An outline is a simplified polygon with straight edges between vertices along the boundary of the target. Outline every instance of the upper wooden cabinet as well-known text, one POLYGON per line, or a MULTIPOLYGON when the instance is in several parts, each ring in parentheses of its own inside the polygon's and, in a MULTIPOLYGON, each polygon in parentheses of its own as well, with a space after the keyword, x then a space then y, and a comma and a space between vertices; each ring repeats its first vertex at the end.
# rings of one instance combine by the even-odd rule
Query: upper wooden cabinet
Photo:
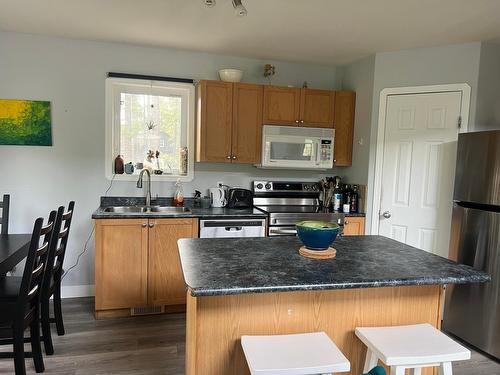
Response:
POLYGON ((198 88, 198 116, 197 139, 197 161, 218 162, 231 162, 232 113, 233 91, 233 84, 220 81, 200 81, 198 88))
POLYGON ((293 88, 272 86, 264 86, 264 111, 263 120, 264 124, 275 125, 290 125, 299 124, 301 95, 301 89, 297 88, 293 88))
POLYGON ((260 85, 236 83, 233 86, 233 106, 232 139, 232 163, 249 163, 251 164, 260 163, 261 157, 262 133, 263 95, 263 87, 260 85))
POLYGON ((218 81, 200 81, 198 89, 197 156, 196 161, 202 162, 248 163, 253 164, 259 163, 261 158, 262 111, 263 103, 263 86, 259 85, 239 83, 230 83, 218 81))
POLYGON ((335 92, 327 90, 320 90, 304 88, 294 88, 270 86, 264 86, 264 124, 313 127, 333 128, 334 124, 334 104, 335 92))
POLYGON ((350 166, 352 162, 352 148, 354 123, 355 93, 348 91, 337 91, 302 88, 295 88, 204 80, 200 82, 198 88, 198 108, 196 161, 203 162, 259 164, 261 160, 262 130, 263 124, 322 128, 335 128, 334 162, 335 166, 350 166))
POLYGON ((309 89, 301 89, 301 112, 299 124, 301 126, 321 128, 332 128, 334 125, 335 91, 323 90, 309 89))
POLYGON ((348 91, 337 91, 335 95, 335 107, 334 126, 335 130, 334 149, 334 162, 335 166, 350 166, 352 163, 353 137, 354 127, 355 105, 356 92, 348 91))

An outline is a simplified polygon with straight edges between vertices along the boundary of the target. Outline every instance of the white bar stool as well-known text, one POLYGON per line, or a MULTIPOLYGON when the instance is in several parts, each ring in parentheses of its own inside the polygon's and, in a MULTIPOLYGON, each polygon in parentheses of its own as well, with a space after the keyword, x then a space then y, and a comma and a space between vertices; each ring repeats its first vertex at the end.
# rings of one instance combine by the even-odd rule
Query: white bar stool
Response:
POLYGON ((376 366, 379 359, 391 369, 391 375, 405 375, 405 369, 413 369, 413 375, 420 375, 422 368, 439 366, 439 374, 444 375, 452 375, 452 367, 451 362, 470 359, 471 353, 468 349, 459 344, 429 324, 420 324, 416 325, 385 327, 372 327, 356 328, 355 332, 357 336, 367 347, 364 369, 365 373, 376 366))
POLYGON ((241 343, 250 371, 252 375, 302 375, 329 374, 350 371, 350 363, 338 348, 324 332, 316 332, 314 333, 265 336, 241 336, 241 343))

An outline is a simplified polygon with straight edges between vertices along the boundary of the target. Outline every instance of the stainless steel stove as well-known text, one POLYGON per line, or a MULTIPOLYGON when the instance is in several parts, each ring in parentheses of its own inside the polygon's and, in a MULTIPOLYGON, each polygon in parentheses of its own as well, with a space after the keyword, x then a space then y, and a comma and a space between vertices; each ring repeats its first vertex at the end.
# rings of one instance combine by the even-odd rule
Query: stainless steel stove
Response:
POLYGON ((254 205, 261 210, 268 213, 269 219, 268 236, 296 236, 295 223, 305 220, 317 220, 337 223, 343 228, 345 215, 342 213, 335 213, 323 212, 319 200, 319 184, 315 182, 266 181, 253 181, 254 205))

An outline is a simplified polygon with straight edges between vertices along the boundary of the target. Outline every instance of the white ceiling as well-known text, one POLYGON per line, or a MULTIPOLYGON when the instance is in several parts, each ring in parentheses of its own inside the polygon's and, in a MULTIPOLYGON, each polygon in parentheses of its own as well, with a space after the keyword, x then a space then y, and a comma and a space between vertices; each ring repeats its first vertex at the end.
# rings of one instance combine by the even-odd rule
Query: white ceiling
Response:
POLYGON ((485 40, 500 39, 500 0, 242 0, 248 11, 248 16, 243 18, 234 17, 231 0, 218 0, 215 7, 207 9, 202 0, 0 0, 0 30, 62 36, 95 40, 124 42, 145 45, 178 48, 257 58, 332 64, 344 64, 377 52, 485 40))

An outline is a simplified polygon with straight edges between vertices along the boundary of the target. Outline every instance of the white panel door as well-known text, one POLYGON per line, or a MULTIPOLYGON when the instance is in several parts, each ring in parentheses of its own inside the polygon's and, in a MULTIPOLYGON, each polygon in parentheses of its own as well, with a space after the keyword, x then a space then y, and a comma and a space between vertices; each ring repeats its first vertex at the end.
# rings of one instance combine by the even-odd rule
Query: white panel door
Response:
POLYGON ((406 95, 390 95, 387 100, 380 213, 379 234, 383 235, 439 255, 447 256, 451 220, 453 191, 456 157, 456 147, 459 129, 458 124, 461 108, 462 92, 444 92, 406 95))

